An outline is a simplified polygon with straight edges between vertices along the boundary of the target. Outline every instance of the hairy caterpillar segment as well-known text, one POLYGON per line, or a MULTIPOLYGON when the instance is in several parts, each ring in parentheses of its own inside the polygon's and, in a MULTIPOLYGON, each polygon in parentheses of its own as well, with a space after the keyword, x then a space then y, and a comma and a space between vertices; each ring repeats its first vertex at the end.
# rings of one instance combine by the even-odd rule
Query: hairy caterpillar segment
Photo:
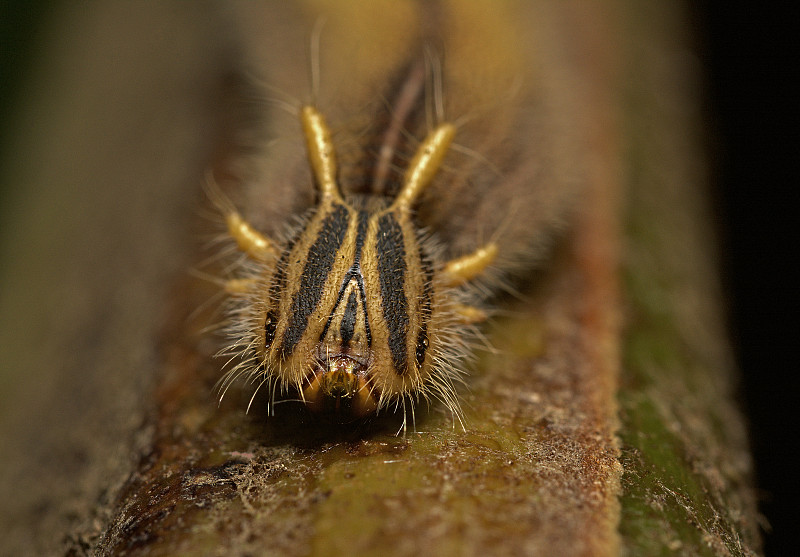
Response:
MULTIPOLYGON (((265 374, 263 379, 284 390, 294 387, 310 409, 359 417, 427 395, 443 401, 457 417, 461 413, 453 389, 452 336, 458 327, 481 319, 483 314, 475 308, 459 304, 453 287, 478 276, 494 259, 498 248, 491 243, 461 258, 437 265, 425 248, 412 217, 414 204, 439 170, 456 130, 448 122, 435 128, 422 143, 407 168, 400 191, 391 203, 361 203, 343 198, 338 184, 335 152, 328 127, 319 111, 306 105, 300 113, 308 151, 320 201, 302 231, 282 248, 256 231, 229 206, 225 212, 229 230, 241 250, 255 261, 275 261, 243 286, 240 278, 230 290, 245 290, 244 303, 238 311, 234 352, 240 352, 247 375, 265 374)), ((237 368, 229 372, 237 376, 243 371, 237 368)))

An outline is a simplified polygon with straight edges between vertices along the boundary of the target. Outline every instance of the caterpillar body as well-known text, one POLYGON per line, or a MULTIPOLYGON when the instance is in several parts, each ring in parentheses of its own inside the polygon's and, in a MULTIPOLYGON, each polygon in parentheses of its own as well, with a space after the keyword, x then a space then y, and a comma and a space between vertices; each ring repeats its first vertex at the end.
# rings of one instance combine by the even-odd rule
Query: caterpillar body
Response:
POLYGON ((272 91, 305 91, 296 69, 310 66, 286 44, 307 44, 302 38, 316 22, 325 21, 313 53, 309 102, 288 101, 290 120, 266 147, 244 189, 245 203, 235 206, 213 187, 212 196, 225 216, 228 232, 246 259, 225 286, 232 299, 230 346, 224 351, 238 359, 222 380, 222 392, 241 375, 270 391, 270 400, 293 392, 313 411, 332 413, 344 420, 400 408, 409 416, 420 399, 440 400, 458 420, 462 418, 456 389, 476 324, 487 317, 479 304, 510 273, 529 266, 570 205, 575 189, 567 160, 553 156, 566 136, 551 104, 564 90, 531 80, 533 46, 514 22, 520 3, 437 1, 431 2, 302 2, 288 6, 268 5, 269 14, 253 14, 251 4, 240 6, 246 36, 252 37, 251 57, 269 70, 272 91), (273 35, 263 29, 245 29, 273 19, 286 25, 273 35), (300 224, 281 234, 290 214, 303 214, 300 224), (268 35, 280 43, 260 44, 268 35))

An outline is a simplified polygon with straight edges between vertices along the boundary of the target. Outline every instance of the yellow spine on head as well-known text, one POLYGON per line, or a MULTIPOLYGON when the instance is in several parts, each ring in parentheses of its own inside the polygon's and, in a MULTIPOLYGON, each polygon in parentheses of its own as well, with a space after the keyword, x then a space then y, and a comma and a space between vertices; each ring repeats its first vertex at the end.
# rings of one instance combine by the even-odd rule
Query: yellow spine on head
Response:
POLYGON ((238 248, 252 258, 256 260, 278 256, 274 246, 267 237, 261 234, 247 222, 236 212, 229 212, 225 217, 227 226, 230 234, 236 240, 238 248))
POLYGON ((404 184, 391 207, 403 210, 408 210, 429 184, 439 169, 455 134, 455 128, 452 124, 444 123, 433 130, 425 139, 418 149, 408 168, 404 178, 404 184))
POLYGON ((487 267, 493 262, 496 257, 498 250, 496 243, 488 243, 478 248, 474 251, 461 257, 448 261, 444 268, 444 272, 446 283, 450 286, 458 286, 472 280, 484 272, 487 267))
POLYGON ((342 199, 336 181, 336 157, 329 129, 322 115, 313 106, 304 106, 301 111, 301 120, 306 140, 310 163, 316 178, 320 192, 324 198, 342 199))

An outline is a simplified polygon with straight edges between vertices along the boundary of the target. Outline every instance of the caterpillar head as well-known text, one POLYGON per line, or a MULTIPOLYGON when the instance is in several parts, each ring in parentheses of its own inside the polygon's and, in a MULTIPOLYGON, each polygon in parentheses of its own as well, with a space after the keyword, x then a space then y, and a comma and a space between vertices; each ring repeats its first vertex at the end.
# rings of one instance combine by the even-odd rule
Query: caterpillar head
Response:
POLYGON ((237 310, 236 342, 233 349, 247 354, 242 363, 263 374, 275 388, 296 390, 310 410, 357 418, 428 395, 441 400, 456 414, 460 412, 454 391, 452 370, 446 364, 448 333, 461 324, 481 320, 482 312, 456 303, 453 287, 468 281, 483 271, 495 257, 496 247, 491 243, 461 258, 436 264, 431 258, 412 219, 413 204, 437 171, 454 135, 453 125, 443 124, 428 135, 409 164, 401 191, 389 204, 365 206, 345 200, 336 181, 336 160, 329 132, 321 115, 313 107, 305 107, 301 115, 311 164, 319 192, 319 202, 303 227, 282 246, 260 235, 233 210, 228 210, 228 229, 243 251, 258 261, 268 261, 254 278, 240 281, 243 303, 237 310))

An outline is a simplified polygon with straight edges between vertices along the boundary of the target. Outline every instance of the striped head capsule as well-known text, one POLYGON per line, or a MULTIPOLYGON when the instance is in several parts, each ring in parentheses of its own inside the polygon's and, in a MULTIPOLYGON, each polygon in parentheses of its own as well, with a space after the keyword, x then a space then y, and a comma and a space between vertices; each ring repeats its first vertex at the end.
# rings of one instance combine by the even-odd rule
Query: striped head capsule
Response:
POLYGON ((437 172, 454 136, 455 128, 446 122, 429 133, 408 165, 400 192, 390 201, 367 203, 346 199, 336 181, 336 159, 330 133, 321 113, 308 105, 300 112, 310 163, 319 194, 317 205, 301 230, 282 246, 259 233, 227 203, 219 203, 226 214, 228 229, 242 251, 259 264, 256 275, 228 282, 228 290, 241 301, 234 313, 234 344, 228 351, 242 355, 240 364, 228 372, 222 383, 223 390, 242 373, 271 388, 272 393, 295 390, 311 411, 334 413, 346 419, 367 416, 387 408, 412 406, 420 397, 439 399, 459 418, 460 411, 453 383, 460 373, 452 362, 458 327, 483 319, 482 311, 459 303, 458 286, 480 274, 494 259, 497 249, 490 243, 471 253, 448 262, 436 262, 413 220, 413 205, 437 172))

